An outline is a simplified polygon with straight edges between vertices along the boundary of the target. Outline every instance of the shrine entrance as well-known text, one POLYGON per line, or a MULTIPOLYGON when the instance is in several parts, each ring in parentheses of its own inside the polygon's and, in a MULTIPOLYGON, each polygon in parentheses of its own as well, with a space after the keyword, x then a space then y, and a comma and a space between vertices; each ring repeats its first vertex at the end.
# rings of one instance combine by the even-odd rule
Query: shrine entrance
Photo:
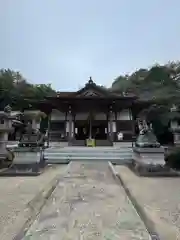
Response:
POLYGON ((106 140, 108 137, 108 132, 107 130, 108 126, 107 121, 94 120, 92 121, 91 122, 86 120, 87 121, 80 120, 75 122, 75 139, 78 140, 85 140, 89 138, 95 139, 98 140, 106 140))

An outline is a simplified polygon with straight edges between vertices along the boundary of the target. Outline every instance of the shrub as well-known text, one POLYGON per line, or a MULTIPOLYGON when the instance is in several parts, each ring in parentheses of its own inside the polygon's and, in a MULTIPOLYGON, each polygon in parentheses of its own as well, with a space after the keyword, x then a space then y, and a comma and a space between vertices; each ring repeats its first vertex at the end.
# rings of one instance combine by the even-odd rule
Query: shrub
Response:
POLYGON ((171 153, 167 156, 165 158, 166 165, 170 167, 175 169, 179 169, 180 171, 180 148, 177 149, 171 153))

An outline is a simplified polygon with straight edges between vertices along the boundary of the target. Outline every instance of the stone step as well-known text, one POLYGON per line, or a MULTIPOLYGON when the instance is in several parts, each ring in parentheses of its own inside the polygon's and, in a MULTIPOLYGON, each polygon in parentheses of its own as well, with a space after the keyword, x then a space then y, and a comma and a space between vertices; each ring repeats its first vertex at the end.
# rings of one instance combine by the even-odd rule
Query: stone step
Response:
POLYGON ((132 154, 132 151, 131 150, 115 151, 60 151, 62 150, 56 151, 58 150, 54 151, 45 150, 45 155, 52 155, 50 154, 57 155, 86 155, 90 156, 95 155, 95 156, 102 155, 118 155, 116 156, 121 155, 132 154))
POLYGON ((80 153, 76 152, 46 152, 45 150, 44 155, 47 156, 52 156, 50 155, 55 156, 91 156, 89 157, 94 156, 94 157, 103 156, 124 156, 131 155, 132 157, 132 152, 128 151, 122 152, 114 152, 116 153, 109 152, 105 153, 101 152, 90 152, 92 153, 86 152, 78 152, 80 153))
POLYGON ((68 163, 71 161, 90 161, 94 162, 99 161, 110 161, 113 163, 120 164, 124 164, 129 162, 132 161, 132 149, 130 148, 125 148, 105 147, 97 147, 93 148, 83 147, 66 147, 64 148, 52 148, 46 149, 44 153, 44 157, 47 163, 52 163, 50 164, 57 163, 68 163))
POLYGON ((45 149, 44 154, 44 158, 47 164, 48 163, 53 164, 53 163, 57 164, 64 163, 68 163, 71 161, 93 161, 91 162, 100 161, 110 161, 114 163, 121 164, 127 163, 128 161, 132 161, 132 148, 130 147, 107 147, 109 146, 103 147, 76 147, 72 146, 62 147, 61 147, 56 146, 45 149))
POLYGON ((75 155, 80 154, 86 154, 90 155, 94 154, 93 155, 103 154, 107 155, 105 154, 113 154, 117 155, 127 153, 131 153, 132 155, 132 151, 128 150, 120 151, 105 151, 107 152, 101 151, 46 151, 45 149, 45 153, 48 154, 73 154, 75 155))
POLYGON ((77 158, 81 158, 96 159, 100 158, 105 159, 113 158, 116 159, 114 158, 121 159, 132 159, 132 154, 115 155, 97 155, 99 156, 91 155, 55 155, 51 154, 51 155, 44 154, 44 158, 47 160, 54 159, 72 158, 74 159, 77 158))
POLYGON ((44 154, 45 158, 51 157, 51 156, 56 158, 59 157, 79 157, 77 156, 82 157, 96 157, 94 158, 99 157, 111 157, 112 155, 112 157, 131 156, 132 158, 132 153, 128 153, 127 151, 127 153, 119 154, 104 154, 102 153, 94 154, 81 153, 77 154, 79 153, 74 154, 70 153, 65 154, 63 153, 47 153, 45 152, 44 154))
POLYGON ((94 148, 85 148, 87 149, 79 148, 75 149, 71 148, 67 149, 69 148, 50 148, 46 149, 46 152, 91 152, 89 153, 94 152, 105 152, 103 153, 110 152, 122 152, 131 151, 132 153, 132 148, 122 148, 118 149, 114 148, 106 149, 107 148, 102 149, 104 148, 100 149, 101 148, 97 149, 96 147, 94 148))
POLYGON ((78 151, 85 152, 119 152, 128 151, 132 151, 132 149, 130 148, 114 149, 85 149, 87 150, 81 149, 67 149, 61 148, 57 149, 56 148, 52 149, 48 149, 45 151, 52 152, 60 152, 58 151, 65 152, 80 152, 78 151))
POLYGON ((81 154, 77 155, 73 155, 69 154, 65 155, 55 154, 57 155, 53 154, 46 154, 44 155, 45 159, 50 159, 55 158, 53 159, 64 158, 79 158, 77 157, 86 158, 95 158, 93 159, 100 158, 132 158, 132 154, 128 154, 116 155, 108 154, 110 155, 105 154, 107 155, 103 155, 103 154, 95 156, 96 155, 84 155, 86 154, 82 155, 84 154, 80 155, 81 154))
POLYGON ((66 159, 71 161, 74 160, 95 160, 93 161, 100 160, 104 160, 108 161, 115 160, 121 160, 130 159, 131 161, 131 157, 125 158, 123 156, 117 157, 112 156, 104 157, 103 156, 99 157, 94 157, 78 156, 68 156, 58 157, 60 156, 56 157, 55 156, 51 158, 47 158, 45 157, 46 162, 49 163, 53 161, 56 162, 58 162, 58 160, 64 160, 66 159))
POLYGON ((119 158, 108 158, 110 159, 98 158, 94 159, 88 158, 63 158, 61 159, 57 158, 59 159, 54 159, 46 160, 46 163, 49 164, 67 164, 74 161, 90 162, 94 163, 101 162, 109 162, 109 161, 113 164, 122 165, 131 163, 132 160, 131 159, 119 158))

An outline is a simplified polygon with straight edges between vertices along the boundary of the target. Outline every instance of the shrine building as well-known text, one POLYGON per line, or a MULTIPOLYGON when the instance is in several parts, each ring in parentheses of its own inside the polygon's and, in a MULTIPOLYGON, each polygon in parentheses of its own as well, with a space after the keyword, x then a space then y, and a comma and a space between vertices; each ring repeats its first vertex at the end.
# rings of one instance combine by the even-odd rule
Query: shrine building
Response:
POLYGON ((94 83, 91 78, 84 87, 76 92, 58 92, 56 96, 51 96, 36 104, 36 107, 49 115, 49 125, 48 129, 50 141, 61 142, 67 143, 67 145, 82 146, 86 145, 86 139, 94 139, 97 146, 111 146, 118 142, 131 142, 135 134, 135 109, 138 110, 138 100, 137 96, 117 93, 111 91, 94 83))

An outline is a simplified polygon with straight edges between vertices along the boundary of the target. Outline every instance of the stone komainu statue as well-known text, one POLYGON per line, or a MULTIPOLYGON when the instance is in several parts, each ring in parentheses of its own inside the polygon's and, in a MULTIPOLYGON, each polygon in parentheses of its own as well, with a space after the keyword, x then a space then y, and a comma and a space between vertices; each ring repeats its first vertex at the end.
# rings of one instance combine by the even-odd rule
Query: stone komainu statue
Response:
POLYGON ((137 138, 136 143, 136 147, 160 147, 160 144, 159 144, 155 135, 153 132, 152 128, 147 123, 145 120, 139 122, 139 136, 137 138))

